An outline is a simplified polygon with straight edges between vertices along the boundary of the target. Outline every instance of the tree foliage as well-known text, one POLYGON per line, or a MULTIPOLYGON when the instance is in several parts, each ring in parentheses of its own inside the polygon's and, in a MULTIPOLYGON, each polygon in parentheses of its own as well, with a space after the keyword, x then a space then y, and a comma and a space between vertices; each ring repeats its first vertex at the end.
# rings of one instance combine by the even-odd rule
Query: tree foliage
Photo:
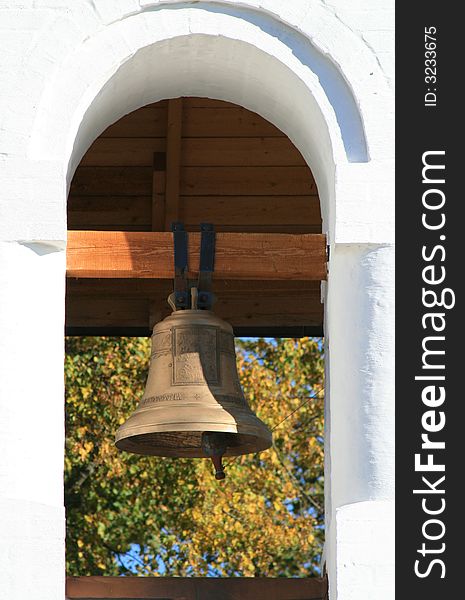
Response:
POLYGON ((76 338, 68 338, 65 366, 66 388, 66 424, 65 497, 67 512, 67 569, 69 575, 112 575, 129 574, 179 576, 307 576, 317 573, 323 538, 323 360, 320 340, 306 338, 298 340, 238 340, 238 366, 243 387, 252 409, 273 429, 274 446, 266 452, 225 460, 227 479, 219 482, 214 479, 211 461, 146 457, 120 452, 114 446, 114 432, 134 409, 144 390, 151 340, 140 338, 76 338))

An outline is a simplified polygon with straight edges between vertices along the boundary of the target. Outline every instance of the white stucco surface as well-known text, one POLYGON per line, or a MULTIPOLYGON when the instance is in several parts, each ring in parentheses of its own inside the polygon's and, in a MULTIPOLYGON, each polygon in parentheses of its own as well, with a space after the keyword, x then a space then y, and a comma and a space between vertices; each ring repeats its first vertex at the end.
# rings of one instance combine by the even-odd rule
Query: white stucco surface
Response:
POLYGON ((0 339, 0 593, 10 600, 64 600, 64 523, 62 494, 63 428, 63 337, 67 186, 82 155, 104 128, 129 111, 159 99, 187 95, 206 96, 235 102, 259 113, 283 130, 299 148, 316 176, 322 204, 323 226, 330 245, 329 279, 322 292, 325 303, 325 338, 327 358, 326 423, 326 562, 329 574, 331 600, 392 600, 393 596, 393 275, 393 2, 389 0, 260 0, 188 2, 129 0, 0 0, 0 90, 0 339))
POLYGON ((339 598, 346 600, 355 600, 376 598, 395 598, 395 571, 392 556, 394 552, 394 537, 392 531, 392 524, 394 520, 394 501, 390 501, 374 501, 345 505, 336 511, 337 530, 338 536, 336 549, 337 575, 336 586, 339 598))

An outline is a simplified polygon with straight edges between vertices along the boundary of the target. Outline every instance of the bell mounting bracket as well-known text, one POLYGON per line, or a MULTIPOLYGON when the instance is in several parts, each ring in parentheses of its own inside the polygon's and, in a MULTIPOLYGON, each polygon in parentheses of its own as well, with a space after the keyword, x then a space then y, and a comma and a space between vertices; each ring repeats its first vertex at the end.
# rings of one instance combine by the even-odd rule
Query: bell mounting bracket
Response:
POLYGON ((215 300, 215 296, 212 292, 212 276, 214 271, 215 251, 215 230, 213 224, 203 222, 200 226, 201 233, 199 273, 197 285, 192 285, 188 279, 188 235, 182 222, 173 222, 172 226, 174 249, 174 268, 175 272, 174 283, 174 291, 169 298, 169 302, 175 310, 194 308, 206 310, 210 310, 215 300))
POLYGON ((201 235, 200 258, 199 273, 197 287, 198 291, 197 302, 197 308, 201 309, 210 310, 214 301, 214 296, 212 292, 212 276, 214 271, 215 249, 215 232, 213 224, 207 223, 201 223, 201 235))
POLYGON ((188 269, 188 256, 187 233, 182 222, 176 222, 172 224, 174 248, 174 271, 175 269, 173 301, 176 310, 185 309, 189 308, 189 285, 187 277, 188 269))

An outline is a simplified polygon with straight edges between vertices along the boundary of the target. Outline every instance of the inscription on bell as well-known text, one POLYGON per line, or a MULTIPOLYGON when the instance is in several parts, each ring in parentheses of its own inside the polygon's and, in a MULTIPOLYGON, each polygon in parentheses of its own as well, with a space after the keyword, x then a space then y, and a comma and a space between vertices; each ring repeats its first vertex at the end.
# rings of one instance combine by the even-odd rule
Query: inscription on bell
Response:
POLYGON ((173 327, 173 345, 174 351, 173 374, 173 385, 206 384, 218 384, 220 367, 219 366, 218 327, 181 327, 173 327))
POLYGON ((145 398, 141 399, 140 406, 142 407, 154 405, 161 402, 180 401, 183 399, 182 395, 178 393, 166 393, 168 394, 163 394, 156 396, 152 396, 145 398))

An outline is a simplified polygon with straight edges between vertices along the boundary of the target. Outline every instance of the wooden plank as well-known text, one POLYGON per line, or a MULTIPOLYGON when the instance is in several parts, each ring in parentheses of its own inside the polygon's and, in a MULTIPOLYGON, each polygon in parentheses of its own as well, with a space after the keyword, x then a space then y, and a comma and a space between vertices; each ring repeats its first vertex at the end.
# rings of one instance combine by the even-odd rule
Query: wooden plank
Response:
POLYGON ((126 115, 107 128, 99 137, 137 137, 162 138, 166 136, 167 116, 167 103, 158 105, 154 104, 145 106, 126 115))
MULTIPOLYGON (((125 298, 110 299, 98 296, 99 297, 81 297, 67 299, 66 306, 67 315, 66 322, 67 327, 94 328, 109 328, 148 327, 150 307, 156 316, 153 320, 152 325, 169 315, 171 311, 166 302, 166 298, 157 300, 137 300, 125 298)), ((263 328, 312 327, 322 326, 323 316, 321 306, 309 307, 299 306, 289 309, 289 301, 296 303, 295 297, 281 298, 271 298, 267 301, 253 303, 250 297, 245 296, 241 298, 225 299, 214 306, 214 313, 235 327, 259 327, 263 328)), ((298 302, 318 302, 320 300, 303 295, 298 302)))
POLYGON ((166 161, 166 180, 165 203, 165 217, 164 230, 170 231, 172 222, 178 221, 179 211, 181 151, 182 117, 183 112, 182 105, 182 97, 177 99, 169 100, 168 105, 167 148, 166 161))
POLYGON ((263 167, 252 166, 248 167, 182 167, 181 172, 181 195, 202 196, 209 195, 222 196, 231 195, 235 196, 242 195, 256 196, 261 195, 313 195, 317 194, 316 184, 310 171, 306 166, 263 167))
MULTIPOLYGON (((181 162, 182 166, 301 166, 306 164, 300 153, 287 137, 223 137, 211 138, 204 137, 200 138, 183 138, 181 162)), ((99 137, 91 146, 81 161, 80 166, 152 166, 153 152, 164 152, 166 148, 166 138, 123 138, 113 137, 109 138, 99 137)))
MULTIPOLYGON (((146 298, 137 298, 119 297, 116 295, 111 298, 97 295, 95 296, 71 296, 66 298, 66 326, 71 327, 147 327, 150 307, 150 301, 146 298)), ((164 316, 166 316, 171 312, 166 310, 164 316)))
POLYGON ((154 152, 166 152, 166 138, 116 137, 99 137, 93 143, 80 162, 80 166, 152 166, 154 152))
POLYGON ((95 196, 102 195, 125 196, 132 196, 151 195, 152 191, 152 167, 78 167, 76 171, 70 187, 70 194, 84 196, 88 195, 95 196))
MULTIPOLYGON (((305 166, 261 167, 181 167, 180 191, 182 195, 191 195, 200 196, 211 195, 220 196, 231 195, 235 196, 242 195, 254 196, 263 195, 317 195, 316 185, 309 169, 305 166)), ((152 167, 78 167, 72 182, 70 190, 70 194, 83 196, 88 195, 96 196, 101 195, 128 196, 151 195, 152 187, 152 167)))
POLYGON ((126 229, 133 227, 143 230, 151 230, 152 197, 148 195, 142 196, 80 196, 70 195, 68 202, 68 229, 99 229, 106 227, 115 230, 126 229))
POLYGON ((231 108, 229 107, 187 107, 183 112, 183 137, 259 137, 263 136, 278 137, 285 136, 280 130, 260 116, 244 108, 240 107, 231 108))
POLYGON ((157 577, 67 577, 66 588, 66 595, 70 600, 87 599, 116 599, 190 600, 324 600, 327 592, 327 582, 326 578, 289 579, 285 578, 185 578, 177 577, 173 578, 157 577))
MULTIPOLYGON (((321 234, 269 234, 217 233, 215 279, 305 279, 320 280, 326 278, 326 237, 321 234)), ((69 231, 67 250, 67 275, 71 277, 135 278, 173 278, 173 247, 172 234, 168 232, 121 232, 69 231)), ((192 232, 189 236, 190 277, 196 278, 199 260, 200 235, 192 232)))
MULTIPOLYGON (((259 335, 280 336, 299 337, 310 334, 304 332, 312 328, 312 335, 322 336, 323 309, 320 298, 320 281, 216 280, 214 284, 214 291, 219 300, 214 307, 215 313, 230 323, 242 335, 259 335)), ((150 331, 147 320, 148 307, 153 304, 159 321, 170 313, 166 299, 172 290, 172 280, 126 279, 78 279, 68 278, 66 288, 66 326, 68 331, 86 332, 93 335, 148 335, 150 331)))
MULTIPOLYGON (((219 231, 272 232, 300 231, 315 232, 321 231, 321 216, 318 196, 199 196, 193 197, 181 196, 179 218, 185 223, 187 228, 195 230, 201 222, 213 222, 219 231)), ((79 196, 71 195, 68 202, 68 229, 102 229, 125 230, 131 229, 151 230, 151 214, 152 198, 148 196, 79 196)), ((164 172, 154 173, 157 178, 155 188, 163 189, 164 172)), ((160 220, 164 223, 164 217, 160 216, 160 220)))
MULTIPOLYGON (((66 281, 66 293, 70 296, 98 296, 134 298, 141 297, 147 298, 158 297, 166 298, 172 290, 172 281, 168 279, 108 278, 78 278, 68 277, 66 281)), ((236 280, 216 280, 214 284, 214 291, 221 297, 228 297, 233 298, 237 295, 255 295, 263 292, 274 298, 305 295, 320 299, 321 284, 320 280, 236 280)))
POLYGON ((183 197, 181 215, 181 219, 187 224, 194 224, 199 223, 203 220, 209 220, 217 225, 259 225, 272 224, 281 226, 294 225, 316 224, 321 226, 321 216, 318 196, 266 196, 262 197, 244 196, 217 197, 211 196, 202 196, 190 197, 183 197))
POLYGON ((224 137, 210 138, 205 137, 201 138, 183 138, 182 166, 306 166, 304 159, 297 149, 287 137, 224 137))
MULTIPOLYGON (((66 281, 66 294, 72 296, 116 296, 129 298, 144 297, 149 298, 159 296, 166 298, 171 293, 173 284, 171 280, 165 279, 148 279, 132 278, 118 279, 78 278, 68 277, 66 281)), ((221 297, 225 296, 232 297, 245 294, 254 295, 261 292, 274 297, 300 296, 301 294, 308 295, 320 299, 321 282, 317 280, 236 280, 216 280, 214 284, 214 291, 221 297)))
MULTIPOLYGON (((301 292, 297 295, 290 292, 273 295, 260 291, 254 296, 248 293, 238 294, 218 294, 218 300, 214 307, 214 313, 235 327, 274 327, 317 326, 323 323, 323 310, 320 301, 320 293, 301 292)), ((172 289, 171 284, 166 293, 144 297, 130 297, 126 294, 121 296, 117 292, 112 296, 106 296, 102 294, 85 296, 77 295, 67 297, 66 306, 66 323, 68 327, 145 327, 148 323, 148 311, 150 306, 156 316, 155 323, 168 315, 172 312, 166 300, 172 289)))
MULTIPOLYGON (((188 105, 183 113, 183 130, 186 137, 258 137, 263 136, 280 137, 284 135, 280 130, 259 115, 239 106, 214 106, 210 105, 201 107, 188 105)), ((113 124, 104 131, 101 137, 164 137, 166 133, 166 107, 153 104, 141 108, 130 113, 113 124)))

